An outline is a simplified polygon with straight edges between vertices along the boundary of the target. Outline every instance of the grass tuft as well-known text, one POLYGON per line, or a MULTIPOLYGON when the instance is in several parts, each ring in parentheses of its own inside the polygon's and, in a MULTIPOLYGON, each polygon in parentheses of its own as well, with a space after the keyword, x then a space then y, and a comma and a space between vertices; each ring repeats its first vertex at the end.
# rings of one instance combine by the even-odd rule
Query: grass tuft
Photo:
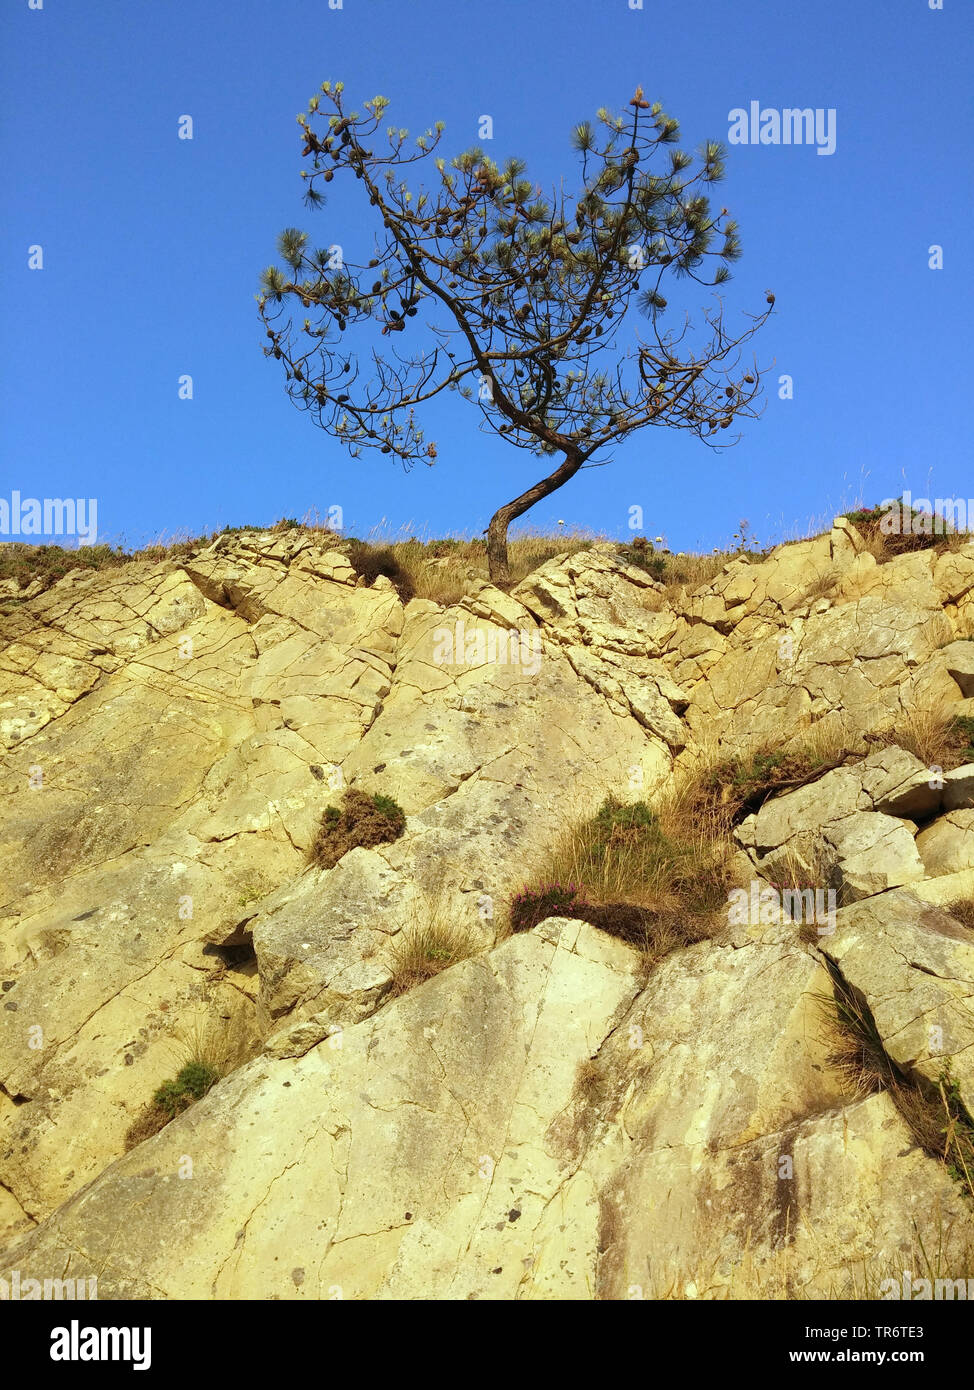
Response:
POLYGON ((394 939, 392 949, 393 996, 400 995, 476 953, 478 946, 471 931, 456 919, 454 911, 445 900, 425 900, 417 909, 413 922, 394 939))
POLYGON ((950 1175, 974 1198, 974 1125, 961 1100, 958 1083, 952 1076, 949 1059, 945 1061, 934 1086, 912 1079, 888 1056, 874 1019, 864 999, 841 977, 837 967, 829 965, 834 993, 817 997, 825 1004, 833 1027, 833 1045, 828 1059, 845 1078, 855 1096, 865 1096, 881 1090, 888 1092, 919 1147, 942 1163, 950 1175))
POLYGON ((173 1048, 179 1067, 175 1077, 164 1082, 157 1088, 150 1103, 144 1107, 128 1128, 124 1146, 129 1150, 160 1131, 174 1118, 204 1096, 218 1080, 227 1075, 255 1055, 259 1042, 250 1011, 242 1004, 227 1013, 218 1015, 199 1014, 174 1035, 173 1048))
POLYGON ((509 902, 510 930, 528 930, 549 915, 568 916, 589 922, 640 948, 650 966, 677 948, 709 937, 724 924, 728 892, 734 880, 730 867, 732 848, 725 834, 713 835, 709 825, 692 820, 679 800, 669 799, 657 810, 642 801, 628 804, 610 796, 592 818, 567 828, 546 859, 544 879, 527 884, 509 902))
POLYGON ((951 702, 941 701, 925 708, 915 707, 900 712, 892 726, 879 736, 880 746, 898 746, 913 754, 929 767, 950 770, 974 761, 974 718, 955 715, 951 702))

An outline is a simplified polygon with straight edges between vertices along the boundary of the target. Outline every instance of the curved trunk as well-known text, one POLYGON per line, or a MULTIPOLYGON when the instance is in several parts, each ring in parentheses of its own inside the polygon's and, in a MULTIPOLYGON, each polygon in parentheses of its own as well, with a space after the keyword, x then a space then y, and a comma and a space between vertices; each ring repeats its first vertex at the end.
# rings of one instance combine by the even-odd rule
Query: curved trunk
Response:
POLYGON ((507 504, 499 508, 491 519, 487 531, 487 549, 489 576, 491 582, 500 587, 510 584, 507 535, 509 524, 531 508, 535 503, 554 492, 570 479, 582 466, 582 457, 574 455, 566 455, 564 462, 550 475, 507 504))

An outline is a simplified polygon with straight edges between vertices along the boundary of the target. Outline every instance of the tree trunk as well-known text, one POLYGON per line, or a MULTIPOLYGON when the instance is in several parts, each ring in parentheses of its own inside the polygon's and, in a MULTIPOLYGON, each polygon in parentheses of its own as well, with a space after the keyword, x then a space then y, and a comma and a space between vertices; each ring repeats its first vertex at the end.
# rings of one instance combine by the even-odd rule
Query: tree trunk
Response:
POLYGON ((487 531, 487 549, 489 576, 491 582, 499 587, 505 587, 510 584, 507 535, 509 524, 530 509, 535 503, 554 492, 576 474, 582 463, 581 457, 568 455, 558 469, 512 501, 499 508, 491 519, 487 531))

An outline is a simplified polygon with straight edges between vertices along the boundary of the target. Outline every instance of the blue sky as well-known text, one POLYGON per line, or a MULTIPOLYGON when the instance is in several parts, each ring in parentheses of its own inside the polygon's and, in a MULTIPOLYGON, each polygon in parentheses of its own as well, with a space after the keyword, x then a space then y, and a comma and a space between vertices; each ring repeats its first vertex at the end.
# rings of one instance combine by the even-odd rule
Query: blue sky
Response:
POLYGON ((970 440, 972 283, 973 12, 969 0, 848 0, 645 0, 641 11, 624 0, 365 0, 233 0, 84 0, 2 1, 0 44, 6 56, 0 148, 4 171, 1 496, 96 497, 101 536, 137 544, 158 535, 272 521, 339 504, 351 533, 410 525, 433 534, 481 532, 495 508, 537 480, 540 462, 477 430, 477 409, 457 401, 429 422, 439 461, 406 474, 376 452, 354 461, 287 400, 278 366, 263 358, 254 293, 282 226, 306 226, 315 245, 371 246, 370 209, 353 201, 309 213, 302 204, 297 116, 324 79, 342 79, 354 105, 380 92, 392 101, 387 117, 415 134, 442 118, 449 154, 476 143, 480 115, 493 117, 492 157, 523 156, 542 185, 575 174, 567 133, 602 104, 621 109, 638 83, 680 121, 686 147, 728 136, 728 112, 742 106, 835 108, 837 149, 828 157, 807 146, 731 146, 720 196, 740 223, 744 254, 725 293, 728 313, 763 308, 765 288, 776 291, 776 311, 756 342, 769 387, 764 413, 734 449, 716 456, 692 436, 649 429, 615 449, 610 465, 583 473, 524 519, 545 529, 558 519, 624 537, 631 506, 643 506, 646 534, 664 533, 673 549, 721 546, 745 517, 760 542, 793 534, 862 497, 974 495, 970 440), (793 377, 794 400, 778 400, 778 377, 793 377), (43 246, 44 269, 28 269, 28 247, 43 246), (194 139, 177 139, 179 117, 193 116, 194 139), (943 246, 943 270, 929 269, 928 247, 943 246), (181 375, 193 376, 193 400, 177 398, 181 375))

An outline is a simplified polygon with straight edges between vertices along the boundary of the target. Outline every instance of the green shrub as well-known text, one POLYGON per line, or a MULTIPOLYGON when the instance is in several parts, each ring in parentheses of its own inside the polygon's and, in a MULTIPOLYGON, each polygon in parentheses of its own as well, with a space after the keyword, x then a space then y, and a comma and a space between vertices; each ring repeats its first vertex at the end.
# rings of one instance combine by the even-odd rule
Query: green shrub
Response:
POLYGON ((631 832, 637 836, 648 835, 658 839, 661 832, 657 814, 646 802, 622 803, 613 798, 607 798, 593 819, 595 827, 607 843, 620 833, 631 832))
POLYGON ((723 826, 718 833, 706 820, 701 824, 678 797, 662 801, 659 812, 645 802, 624 803, 610 795, 592 817, 567 829, 545 858, 546 880, 524 887, 509 903, 509 920, 512 931, 528 930, 549 916, 565 916, 585 921, 640 948, 648 967, 673 950, 711 936, 724 922, 728 888, 734 879, 731 863, 732 845, 723 826))
POLYGON ((0 580, 13 578, 22 589, 39 579, 47 588, 71 571, 78 569, 93 570, 114 567, 125 563, 133 557, 119 548, 106 545, 84 546, 69 550, 55 544, 33 546, 18 542, 8 542, 0 546, 0 580))
POLYGON ((628 897, 628 890, 634 881, 647 881, 655 876, 659 864, 670 861, 673 852, 661 827, 657 814, 644 802, 625 804, 610 796, 581 831, 577 849, 578 879, 594 889, 598 883, 600 896, 628 897))
POLYGON ((167 1114, 170 1119, 201 1098, 219 1078, 218 1073, 204 1063, 197 1061, 191 1061, 182 1068, 174 1080, 166 1081, 158 1088, 153 1097, 153 1103, 167 1114))
POLYGON ((351 849, 357 847, 367 848, 393 841, 402 835, 406 822, 405 813, 394 799, 380 793, 370 795, 358 790, 350 789, 344 793, 341 808, 330 806, 325 809, 310 852, 310 860, 321 868, 330 869, 351 849))
POLYGON ((794 787, 836 764, 835 760, 825 758, 812 751, 802 749, 790 752, 772 751, 725 759, 711 767, 695 789, 699 814, 709 815, 715 823, 724 825, 728 829, 752 811, 758 809, 768 794, 776 789, 794 787))
POLYGON ((375 793, 372 797, 372 802, 381 813, 393 820, 400 821, 404 827, 405 821, 405 814, 393 798, 380 793, 375 793))
POLYGON ((655 553, 652 546, 641 537, 637 537, 630 545, 620 547, 620 557, 627 563, 648 572, 657 580, 662 580, 667 568, 667 556, 655 553))

